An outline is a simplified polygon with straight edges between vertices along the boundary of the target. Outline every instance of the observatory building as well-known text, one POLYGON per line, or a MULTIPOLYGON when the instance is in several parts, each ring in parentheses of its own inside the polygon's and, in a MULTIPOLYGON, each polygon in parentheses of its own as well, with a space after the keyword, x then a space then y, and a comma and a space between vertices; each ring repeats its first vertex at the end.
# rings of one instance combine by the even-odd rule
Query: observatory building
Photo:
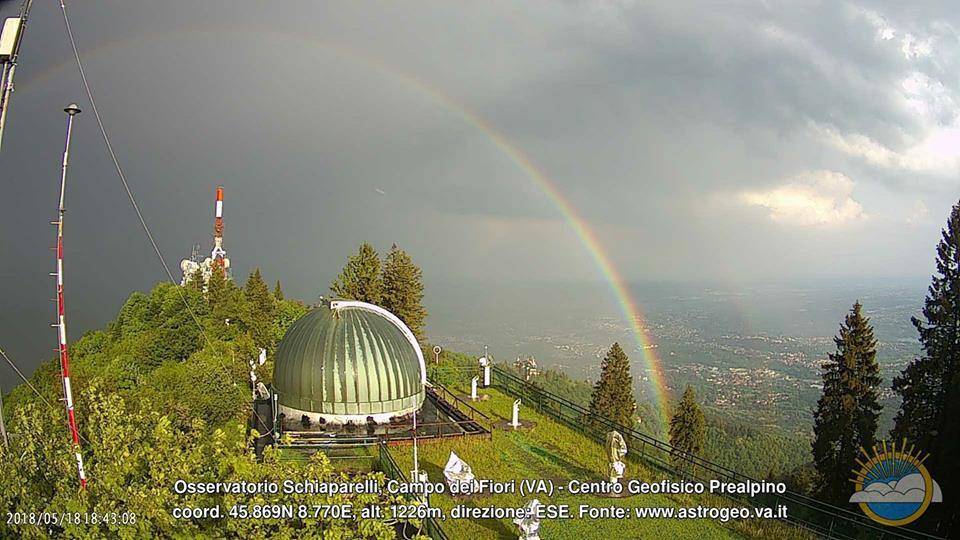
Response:
POLYGON ((419 344, 407 326, 389 311, 371 304, 355 301, 326 301, 293 324, 276 350, 273 385, 277 398, 278 412, 290 421, 299 421, 305 417, 311 424, 380 424, 395 421, 420 409, 425 400, 426 372, 424 359, 419 344))

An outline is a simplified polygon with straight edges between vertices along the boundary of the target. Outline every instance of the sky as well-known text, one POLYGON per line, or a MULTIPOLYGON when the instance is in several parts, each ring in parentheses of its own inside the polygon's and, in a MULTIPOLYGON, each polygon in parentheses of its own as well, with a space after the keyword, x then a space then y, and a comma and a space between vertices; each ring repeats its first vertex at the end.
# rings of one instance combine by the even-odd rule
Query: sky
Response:
MULTIPOLYGON (((947 2, 555 2, 277 2, 70 2, 72 23, 103 118, 134 193, 174 275, 195 242, 210 249, 214 188, 225 185, 226 247, 239 277, 258 265, 269 280, 281 279, 288 294, 310 300, 323 293, 349 254, 364 240, 385 251, 396 242, 423 267, 429 302, 430 285, 600 282, 604 278, 569 222, 516 156, 533 165, 585 220, 624 279, 741 282, 805 279, 920 278, 930 275, 939 230, 960 194, 960 16, 947 2)), ((112 167, 82 89, 56 2, 36 2, 26 35, 0 161, 0 294, 0 345, 29 367, 52 347, 53 239, 66 104, 75 100, 85 112, 77 118, 67 195, 66 284, 71 336, 109 321, 130 291, 147 289, 165 277, 112 167)), ((18 2, 0 2, 0 16, 16 13, 18 2)))

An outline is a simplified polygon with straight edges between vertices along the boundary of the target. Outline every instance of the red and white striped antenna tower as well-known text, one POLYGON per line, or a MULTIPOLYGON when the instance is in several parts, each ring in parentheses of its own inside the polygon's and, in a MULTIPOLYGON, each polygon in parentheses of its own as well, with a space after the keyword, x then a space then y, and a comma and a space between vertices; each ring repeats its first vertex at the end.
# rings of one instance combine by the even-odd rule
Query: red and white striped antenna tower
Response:
POLYGON ((224 190, 222 185, 218 185, 216 189, 215 216, 214 239, 214 247, 211 254, 214 265, 218 265, 222 271, 229 267, 229 262, 226 258, 226 252, 223 246, 223 234, 224 230, 223 221, 223 198, 224 190))
POLYGON ((54 326, 58 328, 59 353, 65 405, 72 439, 72 445, 76 458, 81 489, 85 489, 87 481, 80 449, 80 440, 75 415, 70 377, 64 299, 63 260, 64 255, 63 244, 63 226, 65 210, 64 199, 73 121, 75 116, 81 112, 79 108, 74 102, 63 110, 68 114, 65 148, 63 156, 58 212, 58 220, 52 223, 57 226, 57 243, 56 247, 57 257, 57 296, 56 300, 58 316, 57 322, 54 326))

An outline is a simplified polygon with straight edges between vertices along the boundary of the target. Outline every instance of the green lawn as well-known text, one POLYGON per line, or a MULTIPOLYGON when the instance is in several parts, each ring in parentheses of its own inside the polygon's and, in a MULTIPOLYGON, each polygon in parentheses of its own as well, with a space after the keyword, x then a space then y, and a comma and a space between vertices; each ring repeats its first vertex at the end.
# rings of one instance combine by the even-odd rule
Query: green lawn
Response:
MULTIPOLYGON (((443 481, 442 469, 452 449, 470 465, 477 477, 504 481, 514 479, 550 479, 565 482, 572 479, 598 481, 604 478, 607 466, 602 446, 524 405, 521 409, 521 421, 530 420, 536 423, 531 431, 494 431, 492 440, 477 438, 451 439, 427 442, 419 446, 421 465, 432 481, 443 481)), ((541 529, 543 538, 700 538, 778 537, 782 539, 799 536, 795 530, 778 523, 721 523, 709 520, 675 520, 655 519, 603 520, 571 519, 567 520, 544 520, 541 529)), ((577 505, 645 507, 666 506, 725 506, 725 502, 717 498, 682 496, 640 495, 617 499, 563 493, 538 497, 543 504, 570 504, 575 515, 577 505)), ((453 538, 516 537, 516 529, 510 520, 447 520, 440 525, 453 538)), ((456 504, 475 506, 523 506, 533 497, 522 497, 518 494, 475 496, 467 500, 455 501, 448 495, 433 496, 431 503, 447 512, 456 504)), ((493 418, 509 419, 513 399, 493 389, 486 389, 481 392, 490 396, 489 400, 476 403, 476 407, 493 418)), ((412 469, 412 447, 404 446, 390 449, 405 472, 412 469)), ((655 480, 661 477, 631 462, 627 470, 627 478, 655 480)))

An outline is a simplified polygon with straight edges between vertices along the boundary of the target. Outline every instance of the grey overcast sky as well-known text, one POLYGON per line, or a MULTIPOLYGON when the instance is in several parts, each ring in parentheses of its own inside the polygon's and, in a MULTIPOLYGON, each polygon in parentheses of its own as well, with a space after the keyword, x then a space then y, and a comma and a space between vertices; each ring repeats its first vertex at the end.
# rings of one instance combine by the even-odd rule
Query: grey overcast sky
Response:
MULTIPOLYGON (((601 281, 589 252, 545 192, 495 139, 499 137, 536 165, 581 214, 627 280, 706 280, 727 282, 856 277, 916 278, 930 274, 937 233, 960 191, 960 15, 951 2, 628 2, 321 2, 179 1, 70 2, 74 28, 103 117, 134 191, 173 271, 195 241, 209 249, 214 186, 226 185, 226 246, 240 277, 257 264, 269 279, 282 279, 289 294, 309 299, 324 291, 347 255, 366 239, 385 251, 394 241, 412 253, 430 283, 601 281)), ((164 277, 109 162, 70 54, 57 2, 37 1, 26 36, 0 165, 1 345, 31 362, 55 342, 46 327, 52 316, 52 230, 64 125, 63 105, 76 100, 86 111, 77 120, 67 205, 67 287, 73 336, 110 318, 131 290, 147 288, 164 277)), ((12 15, 19 2, 0 2, 0 15, 12 15)))

